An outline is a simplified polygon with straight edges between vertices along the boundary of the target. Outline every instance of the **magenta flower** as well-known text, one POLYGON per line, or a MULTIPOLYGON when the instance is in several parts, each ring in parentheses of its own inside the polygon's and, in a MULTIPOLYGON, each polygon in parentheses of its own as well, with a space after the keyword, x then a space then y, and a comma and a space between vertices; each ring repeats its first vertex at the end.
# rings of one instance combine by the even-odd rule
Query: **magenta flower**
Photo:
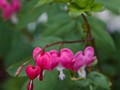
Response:
POLYGON ((6 20, 10 19, 14 14, 20 10, 21 6, 20 0, 13 0, 11 1, 13 2, 9 3, 5 0, 1 0, 0 3, 0 8, 2 11, 2 17, 6 20))
POLYGON ((94 48, 91 46, 87 46, 89 47, 86 47, 84 51, 84 55, 86 60, 86 65, 89 66, 93 63, 91 62, 94 62, 96 60, 96 56, 94 56, 94 48))
POLYGON ((75 62, 72 68, 73 71, 77 72, 80 68, 86 64, 85 59, 84 55, 83 57, 83 53, 84 52, 80 51, 76 53, 74 57, 75 62))
POLYGON ((39 66, 34 66, 30 65, 26 67, 26 73, 30 79, 31 80, 32 80, 38 76, 41 70, 39 66))
POLYGON ((21 6, 20 0, 12 0, 11 7, 13 8, 14 12, 18 12, 20 10, 21 6))
POLYGON ((33 56, 36 63, 41 69, 40 76, 39 75, 39 80, 42 80, 43 78, 44 70, 52 70, 50 69, 51 65, 51 61, 52 59, 50 54, 48 53, 50 52, 43 52, 45 53, 41 52, 41 48, 37 47, 36 47, 33 52, 33 56))
POLYGON ((51 69, 55 68, 57 65, 57 70, 60 72, 59 77, 62 81, 65 77, 64 72, 63 74, 63 69, 71 69, 73 64, 74 64, 74 60, 73 59, 74 55, 72 51, 69 49, 65 48, 63 49, 59 52, 55 50, 52 50, 51 49, 50 54, 52 57, 51 69))
POLYGON ((0 9, 4 9, 8 4, 9 3, 5 0, 0 0, 0 9))
POLYGON ((52 50, 49 52, 52 58, 51 62, 51 66, 50 67, 52 71, 56 66, 58 66, 60 59, 57 51, 56 50, 52 50))
POLYGON ((39 66, 34 66, 30 65, 26 67, 26 73, 30 80, 30 81, 27 86, 27 90, 33 90, 33 79, 35 79, 39 74, 41 70, 39 66))
POLYGON ((84 52, 80 51, 77 53, 76 54, 74 57, 75 62, 72 68, 73 71, 78 73, 79 77, 84 78, 86 77, 85 67, 88 66, 90 66, 92 63, 92 61, 93 63, 96 58, 94 55, 94 48, 91 46, 89 46, 85 48, 84 52))
POLYGON ((3 10, 2 15, 5 20, 9 19, 9 17, 10 19, 13 14, 14 13, 13 8, 10 8, 12 7, 8 4, 7 3, 6 7, 3 8, 3 10))

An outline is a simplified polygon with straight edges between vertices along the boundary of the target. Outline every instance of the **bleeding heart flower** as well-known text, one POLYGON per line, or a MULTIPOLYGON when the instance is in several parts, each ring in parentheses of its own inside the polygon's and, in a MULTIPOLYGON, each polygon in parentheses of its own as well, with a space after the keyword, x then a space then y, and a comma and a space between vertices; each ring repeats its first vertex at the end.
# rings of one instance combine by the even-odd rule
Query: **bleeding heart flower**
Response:
POLYGON ((84 51, 84 55, 86 60, 86 65, 89 66, 93 63, 91 62, 94 62, 96 60, 96 56, 94 56, 94 48, 91 46, 87 46, 89 47, 86 47, 84 51))
POLYGON ((30 65, 26 67, 26 73, 30 79, 31 80, 32 80, 38 76, 41 70, 39 66, 34 66, 30 65))
POLYGON ((30 79, 30 80, 27 86, 27 90, 33 90, 34 85, 33 84, 33 79, 35 79, 39 74, 41 70, 39 66, 34 66, 30 65, 26 67, 26 73, 30 79))
POLYGON ((12 0, 11 6, 15 12, 18 12, 20 10, 21 6, 20 0, 12 0))
POLYGON ((74 64, 74 60, 73 59, 74 55, 72 51, 69 49, 65 48, 61 50, 60 53, 60 58, 61 56, 60 62, 63 66, 64 67, 68 69, 71 69, 73 64, 74 64))
POLYGON ((50 54, 48 53, 50 52, 43 52, 45 53, 41 52, 41 48, 37 47, 36 47, 33 52, 33 57, 36 63, 41 69, 40 76, 39 75, 40 78, 38 79, 42 80, 43 78, 43 74, 44 70, 51 70, 51 67, 50 69, 51 65, 51 62, 52 58, 50 54))
POLYGON ((58 56, 58 51, 54 50, 52 50, 49 52, 52 58, 51 62, 51 66, 50 67, 52 71, 56 66, 58 66, 60 59, 59 54, 58 56))
POLYGON ((9 3, 5 0, 0 0, 0 9, 4 9, 8 4, 9 3))
POLYGON ((60 72, 59 77, 62 81, 65 77, 64 72, 63 74, 63 69, 66 68, 67 69, 71 69, 73 64, 74 64, 74 60, 73 59, 74 55, 72 51, 70 49, 66 48, 63 49, 59 52, 55 50, 51 50, 50 53, 50 54, 52 57, 51 69, 55 68, 57 65, 57 70, 60 72))
POLYGON ((80 51, 76 53, 74 57, 75 62, 74 63, 73 68, 72 66, 72 70, 76 72, 77 71, 83 66, 86 64, 85 59, 84 55, 83 57, 83 53, 84 52, 80 51))
POLYGON ((2 15, 5 20, 9 19, 13 14, 14 12, 12 7, 11 9, 11 5, 7 4, 6 7, 3 8, 3 10, 2 15))

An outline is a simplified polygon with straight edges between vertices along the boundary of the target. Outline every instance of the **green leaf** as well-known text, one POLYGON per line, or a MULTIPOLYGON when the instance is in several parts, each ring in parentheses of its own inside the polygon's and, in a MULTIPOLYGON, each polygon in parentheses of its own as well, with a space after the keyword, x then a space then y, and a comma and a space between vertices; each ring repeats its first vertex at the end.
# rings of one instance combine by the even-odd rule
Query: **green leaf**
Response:
POLYGON ((77 17, 83 13, 84 12, 90 10, 86 8, 81 8, 75 3, 71 3, 69 6, 69 15, 73 17, 77 17))
POLYGON ((73 0, 54 0, 54 2, 61 2, 62 3, 71 2, 73 0))
POLYGON ((98 2, 103 3, 105 7, 111 11, 116 14, 120 14, 120 10, 119 6, 120 4, 120 0, 96 0, 96 2, 98 2))
POLYGON ((106 31, 106 27, 108 27, 104 24, 106 23, 104 23, 98 19, 96 18, 90 17, 92 18, 88 18, 90 19, 88 20, 91 27, 91 29, 93 36, 95 39, 96 46, 99 48, 103 48, 103 49, 108 51, 106 52, 112 52, 110 51, 114 52, 116 49, 115 44, 112 38, 108 32, 106 31))
MULTIPOLYGON (((66 77, 66 79, 62 81, 60 80, 58 80, 58 71, 54 70, 50 72, 46 71, 44 77, 43 81, 39 81, 35 79, 34 82, 34 86, 35 84, 34 89, 35 90, 40 90, 38 89, 47 90, 62 90, 60 89, 65 90, 89 90, 89 81, 87 79, 75 81, 71 80, 69 76, 67 71, 65 71, 66 77)), ((24 85, 22 89, 23 90, 25 90, 28 82, 28 80, 24 85)))
POLYGON ((102 3, 97 3, 93 4, 93 5, 90 10, 93 12, 97 12, 105 10, 105 9, 102 3))
POLYGON ((110 90, 110 80, 109 82, 108 78, 101 74, 97 72, 91 72, 88 76, 89 81, 93 89, 94 90, 110 90))
POLYGON ((36 6, 40 6, 44 4, 51 3, 55 0, 39 0, 36 6))
POLYGON ((20 11, 22 11, 19 16, 19 21, 17 25, 16 24, 16 29, 22 29, 26 27, 29 23, 34 21, 37 20, 40 15, 47 10, 48 6, 49 5, 44 5, 37 7, 35 7, 35 3, 38 3, 36 2, 33 0, 34 1, 30 1, 31 5, 30 9, 29 7, 28 9, 29 4, 27 7, 27 3, 24 7, 26 9, 22 10, 20 11))
POLYGON ((87 8, 92 6, 94 2, 94 0, 76 0, 76 4, 77 4, 82 8, 87 8))

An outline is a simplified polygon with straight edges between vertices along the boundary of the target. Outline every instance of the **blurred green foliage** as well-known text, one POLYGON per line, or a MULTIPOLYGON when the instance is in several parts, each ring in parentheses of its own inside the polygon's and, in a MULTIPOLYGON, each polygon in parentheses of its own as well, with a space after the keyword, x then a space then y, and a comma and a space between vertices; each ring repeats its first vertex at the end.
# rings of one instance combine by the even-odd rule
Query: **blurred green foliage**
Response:
MULTIPOLYGON (((7 70, 9 74, 4 81, 0 81, 0 90, 24 90, 26 89, 26 85, 28 82, 28 78, 25 77, 25 73, 24 69, 18 78, 13 77, 18 67, 24 62, 31 58, 33 48, 37 46, 43 47, 47 44, 52 43, 57 41, 68 40, 73 40, 84 39, 86 34, 85 33, 82 27, 83 21, 83 19, 79 15, 84 12, 89 15, 93 12, 104 10, 103 5, 114 14, 120 15, 120 7, 119 9, 120 1, 118 0, 94 0, 88 0, 73 0, 76 1, 77 2, 72 2, 69 7, 69 12, 64 9, 65 7, 65 2, 72 1, 72 0, 21 0, 23 5, 21 10, 18 14, 18 17, 19 21, 17 24, 13 24, 9 21, 3 21, 1 17, 0 20, 0 59, 2 62, 0 65, 3 66, 2 68, 7 70), (47 13, 48 17, 47 21, 43 23, 38 23, 38 19, 42 13, 47 13), (36 22, 36 27, 33 31, 28 29, 28 24, 32 22, 36 22), (57 4, 53 3, 57 1, 57 4), (73 8, 76 7, 78 8, 73 8)), ((107 31, 107 24, 94 16, 87 16, 89 24, 90 24, 93 37, 94 37, 97 50, 102 69, 103 74, 101 74, 97 72, 92 72, 88 75, 86 79, 82 80, 75 81, 71 81, 69 77, 68 71, 65 71, 66 75, 68 76, 65 81, 61 81, 57 79, 57 75, 58 75, 57 71, 47 72, 46 71, 44 79, 41 83, 37 80, 34 81, 35 89, 33 90, 52 90, 56 89, 71 90, 110 90, 110 83, 112 83, 112 87, 111 85, 112 90, 119 90, 120 88, 120 75, 119 77, 120 71, 120 43, 119 41, 120 37, 120 33, 116 32, 115 32, 111 34, 107 31), (102 75, 105 74, 106 76, 102 75), (108 76, 108 78, 105 77, 108 76), (109 77, 110 81, 108 79, 109 77)), ((80 43, 69 45, 67 44, 63 47, 67 47, 73 50, 74 53, 84 48, 84 44, 80 43)), ((59 45, 57 45, 46 49, 48 50, 55 49, 59 49, 59 45)))

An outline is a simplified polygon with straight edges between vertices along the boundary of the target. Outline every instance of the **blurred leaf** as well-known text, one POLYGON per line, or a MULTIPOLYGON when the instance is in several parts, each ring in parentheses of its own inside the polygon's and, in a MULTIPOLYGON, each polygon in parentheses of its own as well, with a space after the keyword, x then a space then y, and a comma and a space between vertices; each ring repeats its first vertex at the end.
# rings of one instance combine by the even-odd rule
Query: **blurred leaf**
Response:
POLYGON ((26 80, 26 78, 10 78, 8 79, 4 82, 3 87, 4 89, 2 90, 21 90, 21 87, 26 80))
POLYGON ((51 3, 55 0, 39 0, 36 6, 40 6, 47 3, 51 3))
POLYGON ((9 43, 11 47, 9 51, 8 52, 8 53, 5 58, 6 62, 6 66, 9 65, 10 65, 17 62, 18 61, 23 60, 25 58, 30 56, 32 52, 32 46, 28 44, 26 39, 23 34, 19 31, 14 31, 14 34, 13 32, 11 43, 9 43))
POLYGON ((117 14, 120 14, 120 7, 119 9, 120 1, 118 0, 96 0, 96 1, 104 4, 106 8, 113 12, 117 14))
POLYGON ((12 35, 12 31, 10 29, 12 28, 8 26, 6 21, 6 23, 1 23, 0 21, 0 57, 5 57, 3 56, 7 55, 8 52, 10 48, 11 39, 12 35))
POLYGON ((115 44, 112 38, 108 32, 106 30, 106 25, 101 21, 96 18, 92 18, 94 17, 90 18, 89 19, 88 21, 90 21, 89 25, 90 23, 92 33, 94 38, 95 38, 95 42, 97 47, 102 48, 105 50, 108 50, 108 53, 110 51, 114 52, 116 49, 115 44))
MULTIPOLYGON (((65 74, 67 75, 65 80, 63 81, 57 79, 58 77, 58 72, 55 70, 54 70, 50 72, 46 71, 45 74, 43 81, 39 81, 35 79, 34 82, 34 86, 35 84, 34 89, 35 90, 40 90, 38 89, 46 90, 50 89, 48 90, 62 90, 60 89, 65 90, 89 90, 89 86, 87 85, 89 85, 89 81, 87 80, 82 80, 74 81, 70 80, 68 73, 66 71, 65 74)), ((24 85, 22 89, 23 90, 25 90, 28 82, 28 80, 24 85)))
POLYGON ((54 0, 54 2, 62 2, 60 3, 64 2, 62 3, 67 2, 71 2, 73 0, 54 0))
POLYGON ((105 9, 102 3, 97 3, 93 4, 93 5, 90 10, 93 12, 99 12, 105 10, 105 9))
POLYGON ((76 2, 81 8, 85 8, 90 7, 93 5, 94 1, 95 0, 88 0, 90 1, 86 0, 76 0, 76 2))
POLYGON ((16 29, 22 29, 26 27, 29 23, 34 21, 37 20, 40 15, 47 10, 48 6, 49 5, 44 5, 37 7, 35 7, 35 3, 38 3, 36 2, 35 2, 36 0, 35 1, 33 0, 29 2, 32 4, 31 7, 29 8, 26 6, 29 4, 27 4, 23 7, 27 10, 22 10, 24 11, 20 13, 19 17, 19 21, 17 25, 16 24, 16 29), (32 2, 33 2, 34 3, 32 3, 32 2))
POLYGON ((91 72, 88 76, 88 78, 92 87, 93 87, 93 90, 110 90, 110 81, 107 79, 109 78, 107 78, 103 75, 97 72, 91 72))

